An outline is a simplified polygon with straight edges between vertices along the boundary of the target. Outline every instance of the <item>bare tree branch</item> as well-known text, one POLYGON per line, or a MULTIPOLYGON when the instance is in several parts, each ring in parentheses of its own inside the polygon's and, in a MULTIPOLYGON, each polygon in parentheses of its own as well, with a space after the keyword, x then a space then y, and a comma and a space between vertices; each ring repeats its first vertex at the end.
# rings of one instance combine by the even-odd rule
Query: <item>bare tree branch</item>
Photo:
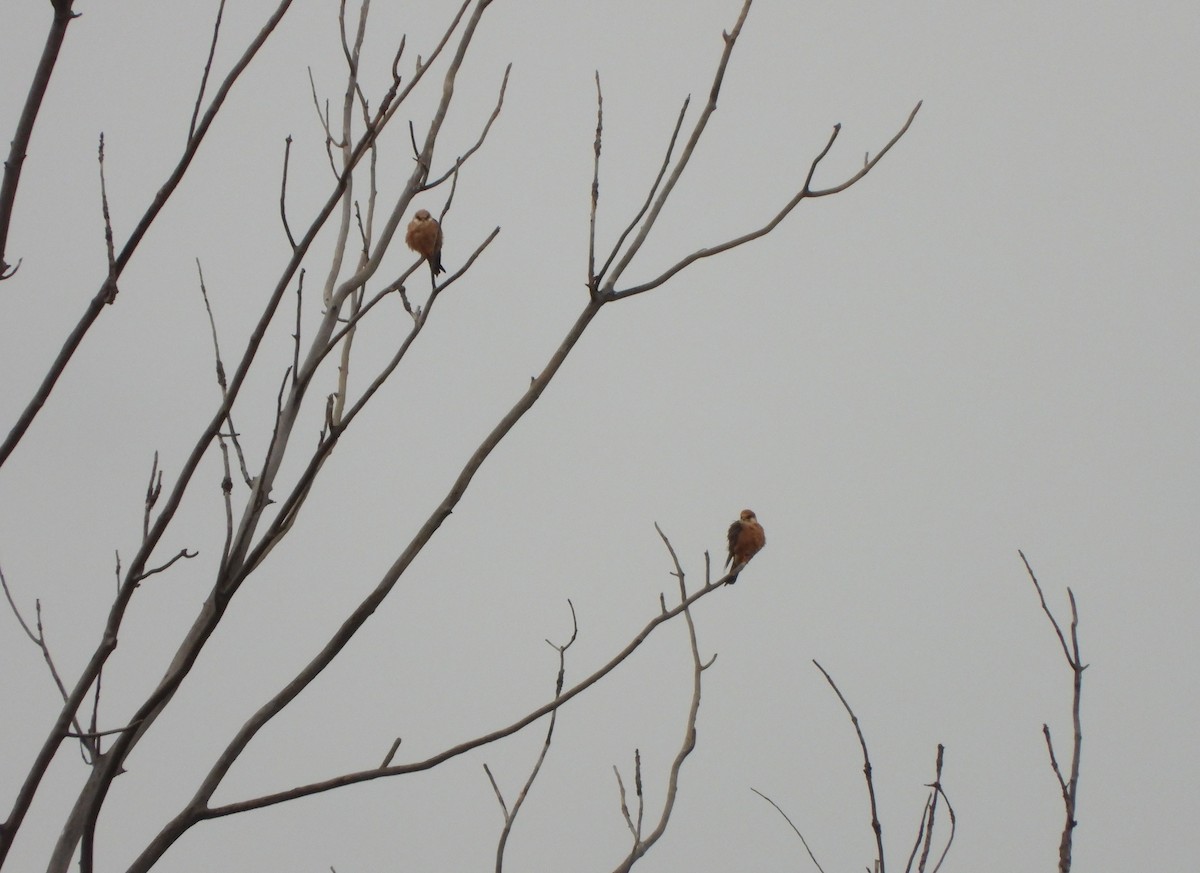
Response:
MULTIPOLYGON (((942 788, 941 781, 944 753, 944 745, 939 743, 937 749, 934 782, 927 786, 932 790, 924 808, 928 814, 923 816, 923 828, 919 828, 917 845, 921 847, 921 855, 917 866, 918 873, 925 873, 934 833, 935 822, 939 798, 944 799, 950 819, 950 832, 942 852, 932 872, 937 873, 953 842, 956 824, 955 813, 942 788)), ((910 869, 913 858, 910 856, 906 871, 910 869)))
POLYGON ((1078 612, 1073 592, 1069 586, 1067 592, 1071 611, 1070 646, 1059 623, 1048 608, 1041 586, 1024 553, 1018 551, 1023 563, 1039 597, 1039 601, 1057 636, 1073 677, 1072 713, 1073 729, 1071 764, 1069 777, 1064 778, 1055 753, 1048 725, 1043 724, 1043 732, 1046 742, 1052 769, 1059 784, 1064 803, 1065 821, 1059 845, 1059 873, 1069 873, 1072 864, 1073 832, 1077 824, 1076 813, 1082 737, 1080 708, 1083 672, 1088 666, 1082 662, 1078 638, 1078 612))
POLYGON ((148 536, 151 513, 161 493, 162 473, 158 465, 159 458, 156 450, 153 458, 151 471, 144 500, 143 527, 143 540, 148 536))
MULTIPOLYGON (((601 680, 636 651, 657 628, 687 611, 694 603, 722 586, 715 584, 702 587, 673 608, 652 618, 624 648, 593 673, 545 704, 507 726, 458 744, 423 760, 406 764, 390 765, 347 774, 268 795, 218 806, 208 806, 208 801, 232 765, 258 730, 294 698, 323 667, 329 649, 348 640, 352 634, 351 617, 321 655, 307 666, 287 687, 261 708, 242 728, 207 776, 190 803, 168 823, 130 868, 130 873, 146 871, 179 836, 198 822, 257 809, 375 779, 430 770, 451 759, 514 734, 565 704, 601 680)), ((673 767, 672 786, 669 797, 673 798, 678 769, 690 748, 685 746, 673 767)), ((698 699, 693 700, 693 711, 698 707, 698 699)), ((694 725, 689 735, 694 743, 694 725)), ((647 839, 646 848, 654 841, 647 839)), ((660 827, 665 829, 665 818, 660 827)))
POLYGON ((640 838, 640 832, 634 822, 628 807, 626 792, 619 768, 614 763, 613 770, 618 784, 620 808, 622 815, 633 838, 635 847, 640 838))
POLYGON ((453 166, 431 181, 426 182, 422 190, 429 190, 437 187, 448 179, 455 176, 463 164, 482 147, 494 123, 498 118, 502 110, 508 82, 512 67, 511 63, 506 66, 495 105, 492 112, 484 124, 477 139, 467 150, 457 157, 453 166))
POLYGON ((98 157, 103 223, 104 221, 104 234, 108 267, 108 274, 105 281, 107 291, 105 303, 111 304, 115 301, 118 291, 116 280, 117 271, 114 247, 114 238, 109 207, 104 169, 104 136, 101 132, 99 140, 98 157))
MULTIPOLYGON (((316 215, 285 268, 247 342, 241 360, 232 377, 226 396, 184 463, 149 536, 134 556, 108 617, 102 639, 81 674, 64 707, 39 752, 15 798, 12 811, 0 835, 0 864, 7 852, 70 720, 116 645, 117 633, 143 567, 176 511, 207 448, 214 441, 240 391, 288 283, 339 200, 352 167, 341 176, 329 198, 316 215)), ((51 861, 51 871, 65 871, 89 816, 93 821, 108 785, 119 770, 121 758, 150 726, 172 696, 218 622, 231 592, 219 583, 193 625, 165 677, 138 710, 136 730, 120 736, 112 752, 92 774, 81 792, 71 819, 74 824, 62 833, 51 861)), ((0 463, 15 446, 70 356, 68 349, 44 382, 42 391, 0 449, 0 463)), ((233 70, 198 128, 191 147, 169 187, 172 191, 235 77, 254 54, 250 50, 233 70)), ((393 83, 354 152, 357 162, 383 127, 399 84, 393 83)), ((256 51, 291 2, 283 0, 274 18, 264 28, 252 49, 256 51)), ((252 489, 250 500, 259 512, 268 504, 261 490, 252 489)), ((170 190, 163 188, 147 216, 157 213, 170 190)), ((123 256, 132 252, 132 241, 143 233, 146 219, 117 262, 121 269, 123 256)), ((90 321, 77 326, 74 345, 78 344, 90 321)))
POLYGON ((710 89, 709 98, 699 116, 690 136, 675 165, 641 225, 638 233, 615 265, 601 292, 603 297, 615 299, 613 288, 633 258, 640 250, 688 163, 716 107, 726 68, 736 42, 749 11, 752 0, 745 0, 733 31, 723 34, 725 46, 710 89))
MULTIPOLYGON (((361 53, 369 11, 369 0, 362 0, 354 43, 352 47, 347 43, 345 16, 345 0, 341 0, 339 8, 339 30, 343 52, 347 66, 347 82, 343 104, 341 145, 343 169, 354 157, 351 148, 353 116, 356 105, 362 106, 368 126, 371 120, 365 109, 367 102, 359 83, 359 73, 361 53)), ((354 331, 352 326, 345 332, 338 370, 338 382, 329 416, 331 425, 337 426, 341 421, 347 390, 354 331)), ((342 220, 335 245, 335 252, 326 286, 325 298, 327 307, 341 264, 342 253, 347 248, 353 181, 352 177, 343 194, 342 220)), ((367 225, 373 226, 377 190, 376 185, 376 142, 370 145, 368 205, 367 225)), ((361 221, 361 213, 355 204, 362 244, 356 272, 361 272, 369 262, 371 234, 361 221)), ((364 286, 360 285, 343 298, 352 318, 362 305, 364 286)))
POLYGON ((178 561, 182 559, 193 559, 198 556, 198 552, 192 551, 190 552, 186 549, 182 549, 175 555, 163 564, 157 567, 144 571, 139 577, 139 582, 151 576, 164 571, 168 569, 178 561))
POLYGON ((1062 630, 1059 624, 1049 609, 1040 585, 1028 561, 1022 551, 1018 550, 1019 555, 1035 588, 1042 610, 1049 620, 1059 640, 1064 655, 1070 667, 1075 668, 1075 663, 1072 659, 1072 655, 1062 630))
MULTIPOLYGON (((903 125, 879 153, 864 168, 842 183, 829 189, 813 190, 809 186, 819 163, 829 152, 840 131, 840 125, 836 125, 824 148, 812 162, 804 186, 772 219, 762 226, 743 235, 711 247, 700 249, 685 257, 656 277, 644 283, 618 291, 611 290, 612 282, 608 284, 609 299, 618 300, 659 287, 678 273, 698 260, 720 254, 759 238, 773 231, 799 203, 806 199, 831 195, 844 190, 863 178, 891 149, 908 130, 922 104, 918 102, 903 125)), ((635 241, 634 246, 640 246, 640 241, 635 241)))
POLYGON ((220 0, 214 25, 212 39, 202 75, 195 104, 189 125, 188 137, 190 141, 195 133, 197 119, 202 105, 204 94, 210 73, 219 36, 225 4, 225 0, 220 0))
MULTIPOLYGON (((292 0, 280 0, 278 7, 227 75, 188 142, 178 163, 157 193, 117 256, 114 274, 108 276, 65 342, 30 401, 0 446, 0 467, 5 463, 46 401, 85 335, 108 302, 111 290, 149 228, 179 184, 234 84, 272 33, 291 5, 292 0)), ((56 22, 60 14, 70 15, 71 0, 56 0, 56 22)), ((6 831, 0 833, 0 863, 2 863, 10 843, 6 831)), ((0 196, 0 220, 4 225, 0 232, 7 233, 7 225, 0 196)), ((18 795, 18 805, 25 806, 25 794, 18 795)), ((16 826, 25 815, 22 811, 17 819, 16 826)), ((49 72, 48 68, 44 74, 48 82, 49 72)), ((23 159, 24 147, 22 143, 20 153, 23 159)), ((14 176, 13 187, 14 197, 16 181, 14 176)), ((58 45, 53 49, 56 57, 58 45)))
MULTIPOLYGON (((551 713, 545 737, 538 756, 510 811, 506 805, 501 792, 487 764, 484 767, 501 807, 505 821, 497 846, 495 872, 502 873, 505 848, 515 820, 528 794, 542 767, 550 748, 557 719, 558 708, 551 713)), ((559 668, 556 679, 555 690, 555 700, 562 694, 565 677, 565 653, 574 643, 578 636, 578 623, 573 603, 568 600, 572 618, 573 627, 571 636, 565 644, 555 644, 547 640, 547 644, 557 651, 559 658, 559 668)))
MULTIPOLYGON (((3 180, 0 184, 0 281, 12 277, 20 266, 20 260, 12 267, 5 258, 9 231, 22 169, 38 114, 70 23, 77 15, 73 10, 73 0, 52 0, 53 15, 41 56, 23 106, 4 166, 3 180)), ((0 863, 3 859, 3 853, 0 849, 0 863)), ((0 465, 4 455, 0 453, 0 465)))
POLYGON ((84 733, 78 733, 68 732, 68 736, 72 738, 89 739, 93 739, 122 733, 131 729, 133 724, 118 728, 101 731, 91 731, 84 733))
MULTIPOLYGON (((35 600, 35 621, 36 631, 30 628, 17 606, 7 583, 2 567, 0 567, 0 583, 11 610, 28 638, 38 647, 61 697, 66 700, 68 693, 53 660, 48 643, 45 638, 40 600, 35 600)), ((85 754, 95 753, 95 744, 84 743, 85 754)), ((78 732, 82 733, 82 729, 77 719, 72 721, 78 732)))
MULTIPOLYGON (((619 873, 627 873, 665 833, 677 798, 679 777, 683 764, 696 745, 696 726, 701 697, 702 673, 715 661, 715 656, 704 663, 700 656, 694 622, 688 605, 697 598, 687 594, 685 575, 676 553, 662 529, 655 522, 655 528, 663 541, 675 568, 673 574, 678 581, 681 606, 686 622, 693 665, 692 676, 692 694, 682 742, 669 770, 666 795, 658 823, 648 836, 642 837, 644 805, 640 753, 635 751, 635 786, 638 799, 638 816, 634 833, 634 844, 626 858, 614 869, 619 873)), ((622 809, 629 820, 622 786, 622 809)), ((699 590, 703 592, 715 587, 706 585, 699 590)))
POLYGON ((951 804, 940 783, 940 777, 938 782, 933 785, 934 789, 945 803, 950 823, 950 832, 947 839, 947 842, 938 860, 931 873, 938 873, 947 855, 952 844, 956 831, 956 814, 951 804))
POLYGON ((286 197, 288 173, 290 158, 290 150, 293 137, 289 134, 285 139, 285 153, 283 162, 279 205, 282 225, 289 243, 294 251, 297 245, 288 221, 286 206, 286 197))
POLYGON ((333 156, 333 147, 335 143, 331 128, 328 100, 326 100, 323 110, 317 91, 311 67, 308 67, 308 73, 311 94, 315 110, 325 135, 326 154, 329 161, 331 171, 336 180, 339 176, 333 156))
POLYGON ((863 770, 869 796, 871 816, 871 826, 875 836, 877 850, 876 861, 876 867, 877 873, 885 873, 885 860, 882 836, 882 828, 879 820, 873 780, 873 772, 866 743, 857 717, 831 676, 815 659, 813 663, 824 676, 837 695, 843 706, 849 715, 859 740, 864 759, 864 766, 863 770))
POLYGON ((782 808, 769 797, 756 789, 752 787, 751 790, 769 803, 777 810, 797 835, 809 856, 820 873, 824 873, 824 870, 816 858, 803 835, 782 808))
MULTIPOLYGON (((218 334, 200 262, 197 257, 196 261, 200 289, 208 320, 213 346, 216 378, 223 399, 228 391, 228 383, 219 343, 218 334)), ((248 488, 251 484, 251 478, 240 442, 239 435, 230 410, 224 419, 230 429, 227 436, 235 448, 241 474, 248 488)), ((158 484, 161 488, 161 476, 158 484)))
POLYGON ((599 196, 599 174, 603 127, 603 98, 599 73, 597 69, 595 76, 597 107, 597 120, 593 147, 594 155, 590 202, 588 248, 588 273, 589 293, 594 297, 598 290, 595 268, 595 242, 596 218, 599 196))
POLYGON ((671 134, 663 161, 642 205, 619 236, 599 273, 591 277, 592 283, 598 290, 613 262, 616 258, 629 235, 636 229, 638 224, 652 204, 669 167, 676 143, 691 100, 690 95, 683 102, 671 134))

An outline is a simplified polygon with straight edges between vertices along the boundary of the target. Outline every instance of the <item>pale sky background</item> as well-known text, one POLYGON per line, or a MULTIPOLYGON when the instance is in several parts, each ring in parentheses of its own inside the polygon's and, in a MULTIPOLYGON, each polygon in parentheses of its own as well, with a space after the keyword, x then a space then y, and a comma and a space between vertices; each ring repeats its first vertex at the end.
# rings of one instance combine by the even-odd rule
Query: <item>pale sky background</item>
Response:
MULTIPOLYGON (((706 548, 720 560, 725 528, 745 505, 756 510, 770 541, 736 586, 713 593, 695 611, 702 653, 720 655, 706 675, 697 738, 669 831, 637 870, 814 870, 790 828, 750 787, 767 793, 791 815, 827 871, 862 870, 874 855, 860 756, 850 721, 810 660, 829 668, 858 714, 872 754, 890 869, 903 869, 940 741, 959 830, 944 871, 1054 870, 1063 810, 1040 729, 1048 721, 1065 758, 1070 734, 1070 674, 1016 552, 1024 549, 1061 618, 1069 585, 1078 598, 1086 675, 1076 870, 1185 870, 1195 865, 1200 518, 1199 169, 1200 7, 1196 3, 818 4, 757 0, 735 51, 720 102, 691 167, 624 285, 646 280, 683 255, 759 226, 790 198, 837 121, 843 129, 815 184, 834 185, 888 141, 919 98, 926 102, 910 132, 866 179, 844 194, 803 204, 775 233, 602 312, 543 398, 488 461, 456 511, 339 660, 255 741, 216 798, 222 803, 375 765, 401 735, 400 761, 420 757, 511 722, 549 698, 573 600, 581 632, 568 660, 568 683, 591 673, 652 617, 673 583, 657 520, 699 585, 706 548)), ((173 705, 132 755, 102 815, 97 869, 120 871, 187 798, 235 729, 306 662, 409 541, 484 435, 541 369, 584 304, 596 69, 606 100, 599 239, 609 245, 643 199, 684 96, 700 110, 737 0, 494 2, 470 51, 436 159, 440 170, 475 139, 508 61, 514 64, 504 111, 483 150, 465 167, 445 230, 451 270, 498 224, 503 232, 471 273, 445 294, 409 359, 339 445, 294 533, 244 589, 173 705)), ((0 473, 0 565, 27 615, 37 597, 60 670, 73 679, 95 644, 113 591, 114 551, 133 556, 153 452, 171 479, 219 399, 194 259, 201 260, 227 359, 234 358, 288 254, 277 211, 283 138, 293 135, 289 212, 297 228, 331 186, 305 68, 335 104, 343 88, 333 0, 300 0, 234 91, 224 114, 26 439, 0 473)), ((184 141, 216 3, 80 2, 26 161, 8 251, 22 271, 1 286, 0 419, 6 431, 105 274, 95 144, 106 133, 108 192, 119 242, 162 183, 184 141)), ((488 761, 510 800, 530 768, 543 736, 543 725, 419 776, 383 780, 195 827, 162 859, 160 871, 491 870, 502 817, 481 765, 488 761)), ((555 744, 508 844, 508 870, 611 870, 628 848, 611 765, 629 780, 638 748, 653 820, 684 725, 691 672, 683 623, 666 628, 599 686, 561 711, 555 744)), ((158 678, 208 590, 224 531, 215 448, 159 554, 195 547, 201 556, 143 584, 104 682, 103 726, 118 727, 158 678)), ((57 709, 56 694, 35 648, 1 615, 4 810, 57 709)), ((366 50, 365 85, 379 95, 399 36, 426 58, 456 4, 375 2, 366 50)), ((0 128, 7 143, 44 37, 50 3, 3 2, 0 128)), ((12 870, 39 870, 86 770, 64 745, 11 859, 12 870)), ((261 457, 295 312, 286 302, 237 415, 250 453, 261 457)), ((385 202, 410 169, 407 120, 423 129, 440 88, 440 66, 382 139, 379 186, 385 202)), ((358 387, 408 329, 394 299, 359 336, 358 387)), ((217 64, 222 74, 275 4, 230 0, 217 64)), ((310 259, 305 325, 315 325, 329 237, 310 259)), ((334 377, 330 366, 296 445, 307 448, 334 377)), ((412 261, 397 245, 392 274, 412 261)), ((440 191, 416 203, 439 211, 440 191)))

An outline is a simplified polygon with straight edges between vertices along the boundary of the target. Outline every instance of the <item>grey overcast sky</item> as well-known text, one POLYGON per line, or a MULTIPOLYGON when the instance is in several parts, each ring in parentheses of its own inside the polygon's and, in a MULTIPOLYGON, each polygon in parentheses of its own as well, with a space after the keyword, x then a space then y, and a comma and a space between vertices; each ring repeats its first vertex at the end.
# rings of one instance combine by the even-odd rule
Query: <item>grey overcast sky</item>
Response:
MULTIPOLYGON (((1186 870, 1195 866, 1200 535, 1200 212, 1200 5, 1192 3, 755 2, 730 65, 719 107, 678 191, 623 284, 647 280, 684 255, 760 226, 793 195, 836 122, 843 128, 815 183, 834 185, 878 151, 922 99, 912 130, 866 179, 842 195, 804 203, 769 237, 691 267, 661 289, 605 308, 543 398, 487 462, 462 503, 340 659, 255 741, 216 799, 230 801, 378 764, 397 735, 406 761, 506 724, 549 698, 572 599, 581 625, 567 682, 591 673, 656 613, 672 567, 652 525, 661 524, 696 585, 740 508, 756 510, 769 542, 741 578, 695 609, 701 651, 720 655, 706 675, 697 738, 668 834, 637 867, 650 871, 812 869, 796 836, 751 787, 772 796, 803 832, 826 871, 864 869, 874 855, 859 749, 849 720, 811 661, 820 660, 856 709, 869 744, 891 869, 906 859, 940 741, 958 832, 944 871, 1055 870, 1063 810, 1041 732, 1047 722, 1064 757, 1070 734, 1070 673, 1016 551, 1024 549, 1060 618, 1075 591, 1086 670, 1076 870, 1186 870)), ((508 62, 514 65, 502 116, 460 180, 446 227, 445 261, 454 269, 494 226, 503 230, 473 271, 446 294, 410 357, 337 450, 293 536, 246 586, 174 704, 132 756, 102 815, 97 869, 119 871, 189 796, 232 732, 306 661, 408 542, 477 444, 545 363, 584 303, 596 70, 605 107, 599 239, 610 245, 645 195, 684 97, 701 107, 738 0, 495 1, 467 57, 435 164, 443 168, 475 139, 508 62)), ((0 566, 27 615, 37 598, 61 672, 74 678, 96 643, 113 589, 114 552, 135 552, 152 454, 172 477, 219 399, 194 261, 200 259, 227 357, 239 350, 289 252, 277 215, 283 138, 293 136, 288 209, 297 225, 329 191, 330 175, 307 81, 336 104, 342 88, 335 1, 300 0, 232 93, 226 111, 22 445, 0 472, 0 566)), ((217 4, 80 0, 29 151, 8 247, 21 272, 0 285, 0 419, 6 432, 105 274, 95 147, 102 131, 114 228, 123 240, 175 162, 184 140, 217 4)), ((490 870, 502 821, 483 762, 512 798, 541 745, 542 726, 418 776, 380 781, 197 826, 162 859, 162 871, 490 870)), ((508 844, 509 870, 611 870, 628 846, 612 766, 629 775, 640 748, 650 812, 656 813, 686 715, 690 678, 685 626, 671 626, 561 715, 554 746, 508 844)), ((103 727, 118 727, 158 678, 209 589, 224 530, 215 452, 161 555, 189 547, 201 556, 143 584, 104 682, 103 727)), ((55 689, 14 619, 0 615, 4 809, 57 710, 55 689)), ((363 78, 373 97, 383 90, 396 41, 426 58, 457 4, 374 3, 363 78)), ((49 3, 6 0, 0 7, 0 131, 10 137, 49 22, 49 3)), ((40 869, 85 769, 64 747, 12 857, 12 870, 40 869)), ((290 360, 290 312, 277 320, 238 423, 254 458, 266 447, 277 384, 290 360)), ((406 121, 422 132, 440 90, 440 68, 386 133, 379 160, 381 198, 393 197, 412 166, 406 121)), ((404 335, 407 316, 393 304, 358 340, 358 387, 404 335)), ((230 0, 216 66, 223 74, 275 4, 230 0)), ((315 324, 330 238, 310 262, 306 325, 315 324)), ((441 191, 415 204, 440 210, 441 191)))

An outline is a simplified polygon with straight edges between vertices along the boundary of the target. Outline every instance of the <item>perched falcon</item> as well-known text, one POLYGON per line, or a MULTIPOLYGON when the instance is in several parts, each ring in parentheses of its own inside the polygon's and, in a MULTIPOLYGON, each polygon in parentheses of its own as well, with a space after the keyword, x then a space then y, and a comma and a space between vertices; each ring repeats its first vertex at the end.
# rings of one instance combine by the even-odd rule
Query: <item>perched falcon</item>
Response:
POLYGON ((439 223, 433 218, 427 210, 421 209, 416 212, 407 229, 406 240, 408 247, 422 256, 429 264, 433 278, 444 271, 441 259, 443 236, 439 223))
MULTIPOLYGON (((746 509, 740 513, 740 518, 731 525, 728 531, 728 546, 729 552, 725 567, 736 570, 750 560, 765 544, 765 533, 752 510, 746 509)), ((730 581, 730 585, 737 579, 736 575, 730 581)))

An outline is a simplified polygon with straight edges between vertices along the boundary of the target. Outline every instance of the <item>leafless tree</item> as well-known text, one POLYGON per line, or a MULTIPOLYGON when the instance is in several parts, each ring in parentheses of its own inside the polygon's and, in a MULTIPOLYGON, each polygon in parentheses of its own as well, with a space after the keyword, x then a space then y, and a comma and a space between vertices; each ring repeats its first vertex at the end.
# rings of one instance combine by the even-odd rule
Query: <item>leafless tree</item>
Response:
MULTIPOLYGON (((63 825, 46 869, 64 873, 78 856, 80 871, 93 873, 100 812, 131 751, 153 730, 248 582, 306 509, 324 465, 429 323, 443 292, 473 275, 501 228, 475 241, 456 268, 423 291, 408 286, 421 261, 392 276, 381 271, 418 194, 444 191, 440 222, 451 216, 457 184, 469 184, 470 161, 483 147, 504 104, 508 74, 499 80, 492 113, 479 120, 477 139, 464 145, 445 146, 443 127, 466 56, 493 3, 489 0, 464 0, 428 53, 409 61, 401 38, 390 60, 390 83, 380 94, 368 95, 361 69, 370 2, 361 0, 356 19, 342 2, 339 22, 345 69, 344 96, 336 113, 317 105, 333 176, 325 200, 301 222, 287 210, 287 174, 292 139, 285 142, 279 212, 291 252, 263 299, 261 313, 246 343, 230 358, 221 346, 216 320, 208 309, 220 397, 175 476, 165 478, 156 455, 145 494, 141 543, 132 558, 118 561, 116 594, 90 658, 73 679, 61 679, 39 616, 31 628, 11 594, 8 601, 46 660, 63 699, 62 708, 16 789, 0 830, 0 867, 4 864, 48 773, 70 739, 79 741, 89 774, 63 825), (196 556, 192 549, 166 550, 165 533, 181 535, 180 507, 200 483, 201 461, 215 454, 221 461, 225 529, 219 564, 200 608, 163 675, 125 724, 101 730, 98 719, 103 671, 122 636, 129 605, 144 581, 196 556), (438 103, 425 130, 409 129, 413 166, 401 190, 384 203, 376 184, 380 137, 417 89, 429 90, 438 103), (411 323, 385 363, 354 393, 349 379, 357 330, 398 298, 411 323), (296 295, 294 342, 286 362, 263 352, 267 329, 284 318, 289 291, 296 295), (261 460, 244 448, 235 418, 266 419, 271 435, 261 460), (251 372, 284 372, 275 394, 257 397, 247 388, 251 372), (316 445, 299 435, 303 411, 324 408, 316 445), (323 231, 335 237, 329 263, 319 263, 315 242, 323 231), (324 275, 319 293, 306 293, 305 277, 317 270, 324 275)), ((461 500, 484 462, 542 395, 596 315, 607 305, 659 288, 694 263, 770 234, 803 201, 839 193, 865 177, 908 130, 921 104, 913 108, 892 139, 850 176, 824 189, 813 184, 818 168, 839 137, 838 125, 810 163, 802 184, 767 221, 734 238, 684 254, 657 275, 626 279, 631 263, 650 235, 714 114, 728 65, 752 2, 746 0, 727 34, 706 101, 687 130, 688 102, 683 105, 645 200, 610 246, 596 239, 604 113, 599 75, 596 80, 597 116, 591 194, 587 292, 576 320, 542 369, 463 464, 457 477, 364 598, 347 610, 340 627, 324 643, 314 642, 314 656, 233 734, 189 799, 142 849, 128 870, 149 871, 183 834, 207 821, 372 780, 429 770, 465 753, 507 737, 549 717, 542 755, 510 808, 493 778, 508 832, 551 743, 557 710, 607 676, 660 627, 682 616, 688 628, 693 666, 693 695, 680 751, 668 773, 668 798, 654 828, 643 830, 642 768, 635 756, 633 803, 618 770, 621 808, 633 838, 620 870, 629 870, 661 836, 670 818, 680 770, 695 740, 702 662, 690 607, 725 586, 727 575, 687 591, 679 562, 671 551, 680 594, 674 607, 664 601, 628 644, 592 673, 569 687, 564 683, 567 643, 557 647, 561 661, 554 696, 519 719, 420 759, 396 764, 397 742, 380 765, 264 795, 216 803, 214 797, 231 768, 260 732, 330 665, 383 602, 461 500)), ((125 242, 116 244, 108 208, 103 139, 99 155, 108 268, 80 319, 0 446, 0 465, 9 464, 85 336, 103 311, 119 312, 121 276, 192 163, 231 90, 290 11, 291 0, 282 0, 209 96, 224 6, 221 2, 184 149, 125 242)), ((21 165, 56 56, 74 12, 71 0, 54 0, 49 36, 6 166, 0 205, 0 275, 14 275, 3 251, 9 225, 34 209, 14 209, 21 165)), ((196 281, 207 308, 208 291, 199 262, 196 281)), ((504 836, 496 853, 498 871, 504 856, 504 836)), ((6 594, 21 583, 5 579, 6 594)))
MULTIPOLYGON (((1067 588, 1071 611, 1069 638, 1047 605, 1043 591, 1024 553, 1019 551, 1021 559, 1038 596, 1041 607, 1053 627, 1073 676, 1072 710, 1073 726, 1073 741, 1069 775, 1064 776, 1056 755, 1048 724, 1042 726, 1052 769, 1061 791, 1065 812, 1065 821, 1059 847, 1059 872, 1069 873, 1071 867, 1073 831, 1077 824, 1075 817, 1082 737, 1080 713, 1082 675, 1087 666, 1082 662, 1078 639, 1078 615, 1074 593, 1067 588)), ((926 786, 929 790, 917 830, 917 835, 904 868, 905 872, 938 873, 953 843, 957 817, 942 784, 945 747, 939 743, 937 747, 934 781, 926 786), (944 803, 948 816, 949 831, 944 845, 933 866, 928 868, 934 837, 939 801, 944 803)), ((866 739, 856 714, 828 671, 814 661, 850 717, 863 754, 863 772, 869 802, 870 824, 876 848, 876 855, 868 869, 875 873, 886 873, 885 843, 876 798, 874 774, 866 739)), ((802 833, 785 811, 770 797, 756 789, 751 789, 778 811, 799 839, 809 857, 820 873, 824 870, 802 833)))
MULTIPOLYGON (((956 827, 956 814, 942 786, 944 746, 938 743, 936 756, 934 781, 925 786, 929 789, 916 831, 916 837, 904 867, 905 873, 938 873, 953 843, 956 827), (934 841, 939 803, 944 803, 948 816, 949 829, 943 846, 932 867, 928 866, 934 841)), ((863 757, 863 773, 869 802, 870 824, 876 848, 876 854, 869 869, 874 873, 886 873, 885 841, 876 798, 874 774, 867 743, 858 717, 828 671, 814 660, 814 664, 831 687, 849 716, 857 736, 863 757)), ((799 839, 809 857, 820 873, 824 870, 802 833, 783 809, 771 798, 756 789, 751 789, 778 811, 799 839)))

